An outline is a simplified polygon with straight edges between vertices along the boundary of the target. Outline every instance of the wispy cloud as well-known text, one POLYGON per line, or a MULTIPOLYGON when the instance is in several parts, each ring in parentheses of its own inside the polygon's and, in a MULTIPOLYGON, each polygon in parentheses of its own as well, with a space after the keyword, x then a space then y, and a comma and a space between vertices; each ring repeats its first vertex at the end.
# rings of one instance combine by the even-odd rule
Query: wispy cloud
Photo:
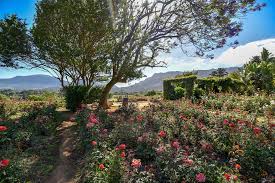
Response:
POLYGON ((247 62, 254 56, 259 55, 263 48, 264 47, 270 51, 275 54, 275 39, 265 39, 267 40, 262 40, 248 43, 243 45, 241 45, 234 49, 230 48, 227 49, 214 59, 210 60, 203 59, 201 58, 189 57, 178 55, 171 54, 163 55, 160 59, 167 62, 167 68, 162 68, 146 69, 145 73, 148 75, 153 75, 151 74, 159 72, 176 71, 188 71, 200 69, 209 69, 223 67, 228 67, 241 66, 247 62))

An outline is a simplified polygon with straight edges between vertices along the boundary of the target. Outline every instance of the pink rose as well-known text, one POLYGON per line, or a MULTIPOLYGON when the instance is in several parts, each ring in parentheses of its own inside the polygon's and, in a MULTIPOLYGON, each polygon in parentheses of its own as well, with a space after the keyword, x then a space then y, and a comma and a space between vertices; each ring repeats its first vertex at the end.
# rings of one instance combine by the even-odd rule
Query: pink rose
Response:
POLYGON ((202 173, 198 173, 196 176, 196 181, 199 182, 205 182, 206 180, 206 178, 204 174, 202 173))

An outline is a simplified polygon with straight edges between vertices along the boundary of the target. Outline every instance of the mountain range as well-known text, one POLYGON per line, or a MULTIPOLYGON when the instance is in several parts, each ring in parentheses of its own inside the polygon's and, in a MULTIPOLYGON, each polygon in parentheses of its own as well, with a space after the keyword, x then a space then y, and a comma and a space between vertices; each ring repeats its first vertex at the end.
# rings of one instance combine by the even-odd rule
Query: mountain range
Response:
MULTIPOLYGON (((25 90, 57 90, 61 88, 59 80, 51 76, 45 75, 31 75, 29 76, 17 76, 13 78, 5 79, 0 79, 0 89, 4 89, 25 90)), ((161 73, 157 73, 150 77, 146 78, 146 79, 135 84, 127 87, 120 87, 114 86, 112 90, 112 92, 122 92, 127 93, 140 92, 144 92, 152 90, 161 91, 162 89, 162 83, 164 79, 168 78, 172 78, 176 76, 184 73, 185 72, 175 71, 169 71, 171 72, 161 73)), ((217 69, 213 69, 209 70, 198 70, 192 71, 197 73, 198 77, 205 77, 209 76, 212 72, 216 70, 217 69)), ((226 68, 226 71, 229 73, 236 71, 240 68, 236 67, 232 67, 230 68, 226 68)))
MULTIPOLYGON (((142 81, 133 85, 126 87, 117 87, 112 89, 113 92, 122 92, 126 93, 143 92, 154 90, 157 91, 162 91, 163 87, 163 80, 169 78, 173 78, 178 75, 184 74, 184 72, 176 71, 171 71, 169 72, 161 73, 157 73, 150 77, 149 77, 142 81)), ((209 70, 195 70, 191 72, 196 73, 199 78, 208 77, 212 72, 218 70, 216 69, 211 69, 209 70)), ((226 69, 226 72, 231 73, 236 71, 240 68, 238 67, 232 67, 228 68, 224 68, 226 69)))

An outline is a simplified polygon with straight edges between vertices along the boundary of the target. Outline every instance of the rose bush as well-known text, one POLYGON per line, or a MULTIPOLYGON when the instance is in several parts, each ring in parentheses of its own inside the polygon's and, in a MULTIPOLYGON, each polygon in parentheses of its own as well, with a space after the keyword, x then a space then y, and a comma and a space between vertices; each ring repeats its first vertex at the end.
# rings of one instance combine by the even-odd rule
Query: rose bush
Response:
MULTIPOLYGON (((242 100, 231 97, 228 102, 235 100, 234 105, 225 104, 224 100, 217 96, 215 100, 219 100, 221 107, 205 108, 205 100, 198 104, 187 101, 161 102, 157 105, 153 105, 142 111, 130 107, 111 113, 100 110, 92 111, 86 109, 78 112, 77 121, 80 127, 80 134, 85 154, 84 165, 80 172, 81 182, 88 182, 259 182, 263 181, 270 182, 274 181, 275 149, 272 143, 274 131, 274 125, 270 124, 270 117, 259 121, 259 115, 265 114, 263 110, 257 114, 249 109, 241 106, 246 98, 242 100), (93 125, 88 125, 93 121, 93 125)), ((265 105, 266 101, 257 105, 265 105)))

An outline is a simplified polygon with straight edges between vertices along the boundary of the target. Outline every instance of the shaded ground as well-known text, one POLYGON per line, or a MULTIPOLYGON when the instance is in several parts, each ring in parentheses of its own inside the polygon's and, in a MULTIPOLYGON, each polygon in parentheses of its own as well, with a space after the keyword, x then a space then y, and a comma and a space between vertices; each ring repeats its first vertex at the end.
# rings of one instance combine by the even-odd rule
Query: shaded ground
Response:
POLYGON ((58 165, 52 173, 50 177, 44 182, 47 183, 74 183, 73 179, 75 175, 76 169, 76 167, 74 163, 74 153, 73 153, 76 146, 76 139, 77 134, 74 129, 74 127, 76 123, 69 120, 72 115, 73 114, 65 111, 60 111, 60 116, 61 114, 64 121, 61 124, 57 129, 59 133, 61 142, 59 148, 59 156, 57 161, 58 165))

